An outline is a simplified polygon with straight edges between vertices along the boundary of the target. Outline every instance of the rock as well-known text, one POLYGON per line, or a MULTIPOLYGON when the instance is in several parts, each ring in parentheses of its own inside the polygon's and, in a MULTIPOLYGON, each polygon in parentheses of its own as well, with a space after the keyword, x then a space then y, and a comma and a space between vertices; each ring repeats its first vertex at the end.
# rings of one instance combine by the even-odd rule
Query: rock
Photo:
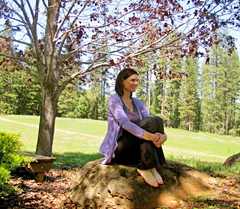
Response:
POLYGON ((104 165, 100 164, 99 160, 88 162, 77 175, 74 180, 72 186, 72 200, 80 205, 80 208, 93 208, 98 209, 98 208, 145 209, 150 209, 168 205, 178 200, 185 200, 188 198, 205 194, 205 195, 214 193, 214 186, 217 182, 216 179, 211 177, 205 173, 196 170, 186 165, 171 161, 170 161, 163 167, 159 171, 164 180, 164 185, 160 185, 158 188, 154 188, 145 183, 144 179, 136 171, 137 167, 133 166, 121 165, 114 164, 110 165, 104 165))

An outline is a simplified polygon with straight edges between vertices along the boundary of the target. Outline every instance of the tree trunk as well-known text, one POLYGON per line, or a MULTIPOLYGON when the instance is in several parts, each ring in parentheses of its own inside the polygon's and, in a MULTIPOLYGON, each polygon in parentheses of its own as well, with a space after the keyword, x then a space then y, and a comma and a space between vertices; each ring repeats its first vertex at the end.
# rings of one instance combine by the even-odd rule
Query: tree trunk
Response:
POLYGON ((236 154, 231 156, 227 158, 227 159, 223 164, 224 167, 230 167, 236 163, 236 162, 240 162, 240 153, 238 153, 236 154))
POLYGON ((55 97, 49 89, 44 89, 43 92, 42 105, 41 109, 40 118, 39 129, 37 146, 36 150, 36 154, 47 156, 51 157, 52 153, 52 149, 53 141, 54 136, 55 122, 57 111, 57 103, 58 99, 55 98, 55 97))
POLYGON ((48 2, 49 6, 47 10, 47 22, 45 34, 45 50, 44 54, 45 60, 44 64, 39 57, 39 64, 38 68, 39 74, 39 82, 41 86, 42 92, 42 104, 41 108, 39 129, 37 146, 36 150, 36 154, 47 156, 51 156, 52 152, 53 140, 54 136, 55 120, 57 112, 57 104, 61 91, 62 93, 63 88, 59 89, 58 82, 60 80, 61 72, 58 68, 58 53, 55 46, 54 36, 57 29, 57 23, 59 15, 60 1, 56 0, 49 0, 48 2))
POLYGON ((94 119, 98 120, 98 101, 97 92, 95 92, 95 103, 94 107, 95 105, 94 110, 94 119))
POLYGON ((148 73, 147 79, 148 77, 147 86, 147 93, 146 91, 147 95, 147 100, 146 105, 147 103, 147 109, 150 114, 151 99, 151 73, 149 70, 148 72, 147 75, 148 73))
MULTIPOLYGON (((165 94, 166 80, 167 79, 163 78, 163 82, 162 86, 163 84, 162 89, 162 101, 161 114, 164 115, 165 110, 164 112, 165 108, 165 94)), ((166 67, 164 69, 166 74, 166 67)))

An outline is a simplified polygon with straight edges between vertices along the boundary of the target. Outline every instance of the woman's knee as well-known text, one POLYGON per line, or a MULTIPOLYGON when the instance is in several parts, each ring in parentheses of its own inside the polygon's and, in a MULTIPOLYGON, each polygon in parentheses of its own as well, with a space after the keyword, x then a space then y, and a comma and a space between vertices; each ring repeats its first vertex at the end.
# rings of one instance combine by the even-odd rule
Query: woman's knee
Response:
POLYGON ((154 118, 159 124, 163 124, 163 119, 162 118, 158 116, 154 116, 154 118))
POLYGON ((152 132, 156 132, 157 124, 154 118, 152 117, 147 117, 145 118, 138 123, 139 126, 147 131, 152 132))
POLYGON ((164 132, 164 126, 163 119, 162 118, 158 116, 154 116, 154 118, 157 124, 158 128, 157 127, 158 131, 159 132, 163 134, 164 132))

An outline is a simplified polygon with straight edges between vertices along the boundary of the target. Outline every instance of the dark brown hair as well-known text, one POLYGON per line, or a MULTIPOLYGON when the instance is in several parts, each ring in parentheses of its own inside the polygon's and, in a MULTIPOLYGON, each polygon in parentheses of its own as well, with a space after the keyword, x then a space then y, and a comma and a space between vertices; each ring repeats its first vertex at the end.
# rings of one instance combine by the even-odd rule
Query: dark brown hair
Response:
POLYGON ((123 80, 127 79, 129 77, 134 74, 138 74, 137 73, 134 69, 130 68, 126 68, 122 70, 121 70, 117 77, 115 85, 115 90, 117 94, 121 97, 122 96, 124 92, 123 91, 123 80))

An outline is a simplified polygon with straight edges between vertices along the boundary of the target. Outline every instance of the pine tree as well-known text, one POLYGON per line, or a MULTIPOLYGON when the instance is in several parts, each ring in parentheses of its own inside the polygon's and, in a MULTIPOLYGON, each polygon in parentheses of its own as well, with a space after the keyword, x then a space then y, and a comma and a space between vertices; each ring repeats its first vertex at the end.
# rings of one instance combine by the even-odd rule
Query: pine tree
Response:
MULTIPOLYGON (((236 104, 237 96, 239 92, 239 79, 240 75, 239 64, 239 59, 235 51, 230 56, 228 52, 229 48, 225 48, 224 43, 220 45, 215 44, 212 48, 212 51, 210 55, 211 60, 210 65, 204 65, 202 73, 202 106, 203 126, 203 130, 208 130, 209 132, 213 132, 221 134, 228 134, 229 130, 233 128, 235 121, 236 104)), ((222 36, 218 34, 218 38, 222 38, 226 37, 226 33, 222 36)))
POLYGON ((75 109, 77 106, 79 102, 79 98, 80 98, 85 95, 85 90, 80 87, 77 87, 73 85, 71 87, 71 85, 66 89, 65 89, 59 99, 58 108, 58 117, 63 117, 72 118, 76 117, 75 113, 75 109))
POLYGON ((187 58, 184 64, 184 71, 185 69, 186 76, 183 77, 181 85, 181 92, 179 102, 179 110, 181 122, 181 126, 187 130, 199 129, 199 99, 198 91, 199 87, 198 78, 198 60, 195 58, 187 58))
POLYGON ((161 112, 159 116, 163 118, 166 121, 167 127, 178 127, 179 123, 178 102, 180 87, 180 79, 181 75, 174 72, 181 72, 181 65, 182 65, 180 60, 177 60, 171 61, 169 65, 165 64, 164 64, 163 60, 159 62, 159 65, 162 70, 162 72, 156 77, 159 77, 162 88, 161 93, 162 94, 157 97, 160 101, 161 105, 161 112), (172 71, 173 69, 174 73, 172 71))

